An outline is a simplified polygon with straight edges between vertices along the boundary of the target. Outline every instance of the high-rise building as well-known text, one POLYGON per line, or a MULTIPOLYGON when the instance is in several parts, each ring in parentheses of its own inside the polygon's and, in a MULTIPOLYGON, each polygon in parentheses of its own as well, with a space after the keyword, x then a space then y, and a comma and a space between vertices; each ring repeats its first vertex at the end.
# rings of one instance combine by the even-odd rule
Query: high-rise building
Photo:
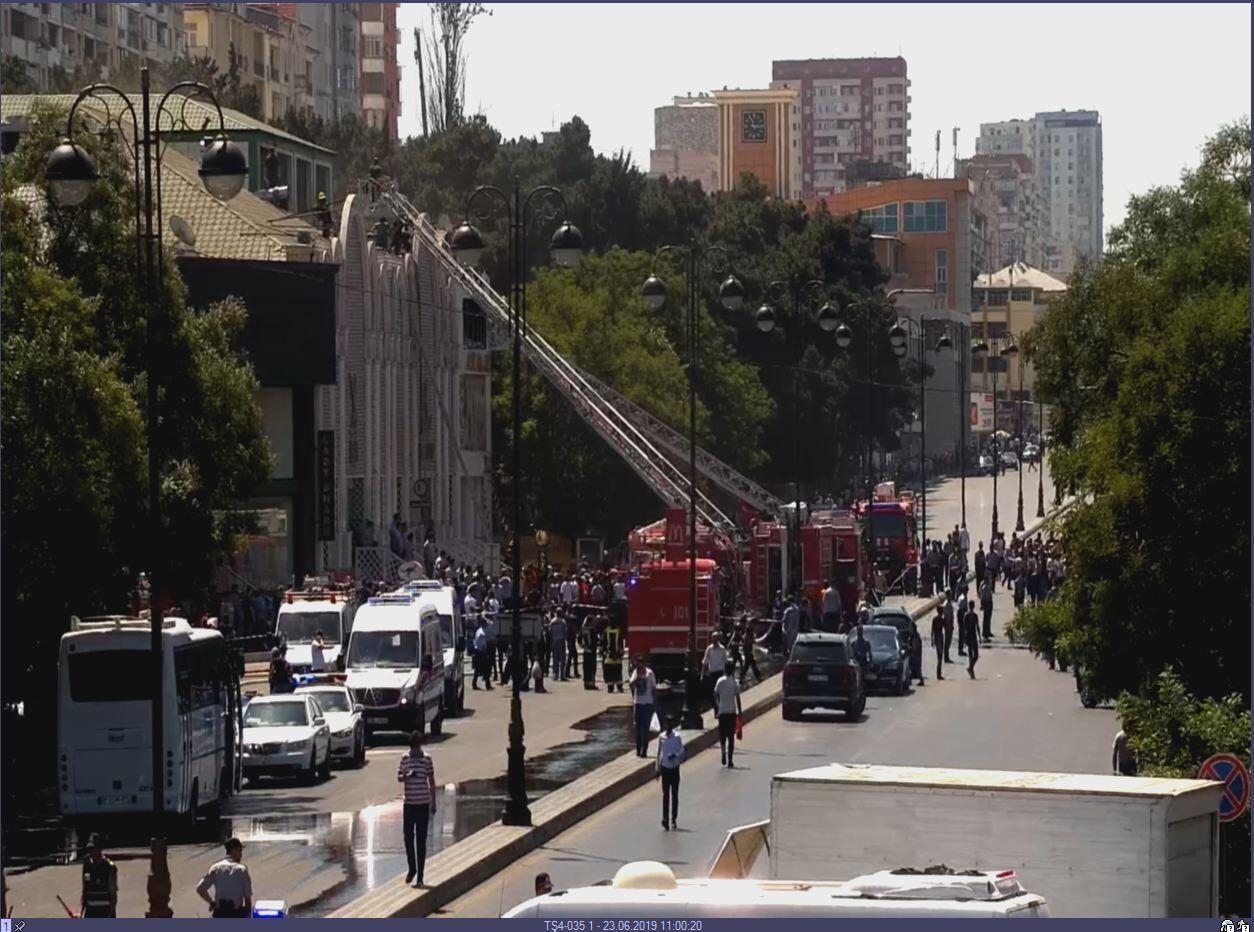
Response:
POLYGON ((398 139, 398 121, 401 110, 400 91, 400 67, 398 62, 399 34, 397 27, 397 3, 356 3, 361 39, 359 56, 361 73, 360 82, 361 118, 366 125, 383 130, 392 139, 398 139))
POLYGON ((987 219, 986 269, 976 269, 981 273, 1005 267, 1018 260, 1038 268, 1043 267, 1050 233, 1048 207, 1031 159, 1026 154, 993 152, 958 161, 956 175, 971 179, 976 207, 987 219))
POLYGON ((782 86, 778 89, 730 90, 715 91, 713 97, 718 106, 719 122, 718 132, 719 154, 718 177, 721 190, 733 190, 743 172, 749 172, 756 176, 775 198, 800 198, 801 189, 797 170, 800 162, 797 150, 798 143, 797 90, 782 86))
POLYGON ((1071 274, 1079 257, 1098 259, 1103 252, 1104 238, 1103 215, 1102 132, 1100 116, 1096 111, 1063 111, 1039 112, 1032 119, 982 124, 976 152, 981 154, 1022 153, 1031 158, 1047 205, 1049 224, 1049 238, 1046 248, 1044 270, 1055 276, 1065 278, 1071 274))
POLYGON ((650 154, 650 173, 652 177, 684 178, 700 182, 707 192, 719 190, 719 108, 712 95, 701 93, 694 97, 690 95, 674 97, 672 105, 655 108, 655 145, 650 154))
POLYGON ((310 98, 312 109, 325 121, 336 124, 341 117, 359 114, 360 96, 358 91, 360 30, 357 13, 358 5, 353 3, 280 3, 280 7, 287 16, 298 21, 305 31, 306 54, 305 73, 297 80, 298 88, 310 98))
POLYGON ((890 163, 904 173, 909 171, 910 101, 906 60, 899 58, 822 59, 773 62, 772 88, 789 86, 799 91, 799 182, 805 198, 844 191, 850 186, 850 167, 861 161, 890 163))
POLYGON ((183 4, 175 3, 5 3, 0 11, 0 49, 6 58, 11 57, 25 63, 28 74, 40 91, 69 90, 53 86, 62 72, 68 80, 78 68, 87 76, 97 74, 105 80, 119 72, 154 64, 167 64, 184 51, 183 4))

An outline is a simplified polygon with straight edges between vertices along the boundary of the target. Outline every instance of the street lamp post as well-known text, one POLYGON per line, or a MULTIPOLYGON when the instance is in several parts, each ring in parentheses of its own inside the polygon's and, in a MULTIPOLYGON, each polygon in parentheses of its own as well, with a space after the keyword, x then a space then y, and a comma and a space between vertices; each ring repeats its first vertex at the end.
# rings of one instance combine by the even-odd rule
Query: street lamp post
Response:
MULTIPOLYGON (((775 303, 782 303, 783 297, 791 296, 791 320, 799 326, 811 301, 825 297, 825 285, 821 280, 813 279, 794 287, 784 281, 772 281, 765 286, 769 300, 756 311, 756 327, 764 334, 772 332, 777 325, 775 303)), ((801 446, 799 373, 794 369, 793 379, 794 503, 794 530, 790 547, 790 563, 798 569, 798 585, 793 592, 804 588, 804 569, 802 565, 801 534, 801 446)), ((825 333, 834 332, 839 322, 838 312, 831 303, 825 301, 818 313, 818 324, 825 333)))
MULTIPOLYGON (((148 570, 151 665, 151 778, 153 832, 149 881, 149 918, 170 918, 170 884, 164 836, 165 789, 172 789, 172 751, 164 749, 162 584, 163 531, 161 513, 158 421, 160 344, 163 306, 160 297, 165 265, 160 243, 162 224, 161 189, 162 138, 161 119, 164 114, 184 129, 192 129, 180 115, 166 114, 166 104, 179 90, 183 101, 200 95, 209 99, 218 113, 218 135, 202 152, 199 174, 210 195, 225 202, 241 191, 248 175, 247 159, 239 146, 227 139, 222 111, 209 86, 197 82, 181 81, 166 91, 152 111, 149 69, 141 69, 142 129, 130 96, 111 84, 93 84, 81 90, 69 110, 65 137, 50 155, 45 172, 52 202, 64 207, 77 207, 87 199, 99 175, 88 153, 73 142, 75 113, 83 100, 119 98, 129 119, 136 202, 136 236, 144 251, 138 270, 145 283, 147 310, 145 344, 147 373, 146 406, 148 457, 148 570), (167 773, 166 755, 171 755, 171 765, 167 773)), ((127 125, 110 111, 110 119, 125 136, 127 125)))
POLYGON ((1045 445, 1043 421, 1043 406, 1039 400, 1039 395, 1037 395, 1036 405, 1038 413, 1038 500, 1036 518, 1045 518, 1043 475, 1045 462, 1045 445))
MULTIPOLYGON (((992 434, 993 490, 991 530, 991 539, 996 538, 999 530, 998 491, 998 477, 1001 470, 1000 451, 998 442, 997 401, 997 367, 991 365, 991 357, 987 361, 993 375, 993 429, 992 434)), ((971 354, 990 357, 996 353, 1001 359, 1017 356, 1018 349, 1012 337, 993 337, 987 340, 978 340, 972 345, 971 354)))
MULTIPOLYGON (((874 342, 871 325, 875 313, 882 315, 882 311, 900 294, 934 294, 933 289, 899 288, 887 292, 883 298, 875 301, 853 301, 846 307, 851 313, 858 312, 865 326, 867 381, 866 419, 867 427, 867 496, 866 513, 867 551, 872 564, 869 568, 874 579, 874 570, 878 564, 874 526, 873 433, 872 426, 875 371, 873 350, 874 342)), ((852 329, 842 321, 835 330, 836 344, 842 350, 849 350, 855 338, 852 329)))
MULTIPOLYGON (((912 333, 916 336, 920 369, 920 529, 918 552, 918 579, 922 579, 924 554, 922 544, 926 538, 927 518, 926 477, 926 382, 927 366, 926 325, 930 322, 944 322, 943 318, 921 317, 917 325, 912 318, 903 318, 890 330, 890 342, 897 358, 904 358, 908 353, 907 335, 912 333)), ((946 329, 935 345, 936 351, 952 347, 953 343, 946 329)))
POLYGON ((506 211, 509 227, 508 274, 510 282, 512 337, 512 459, 513 525, 511 543, 512 570, 511 699, 507 754, 507 777, 508 797, 502 816, 503 825, 531 826, 531 816, 525 786, 525 733, 520 692, 522 679, 521 626, 522 576, 521 553, 522 503, 521 478, 521 360, 523 333, 526 327, 525 284, 528 222, 532 208, 538 208, 544 220, 554 220, 559 214, 564 218, 551 237, 550 250, 556 264, 569 267, 577 264, 583 245, 581 232, 566 219, 567 206, 559 189, 545 184, 523 195, 516 175, 511 195, 495 185, 481 185, 471 192, 465 203, 464 220, 451 236, 449 245, 462 263, 473 266, 479 261, 485 245, 480 231, 471 223, 472 218, 486 219, 493 214, 486 202, 483 214, 472 212, 476 201, 494 198, 506 211))
POLYGON ((1023 436, 1023 408, 1024 368, 1022 362, 1018 363, 1019 386, 1017 404, 1016 430, 1018 447, 1018 492, 1016 526, 1015 530, 1022 534, 1025 530, 1023 490, 1023 459, 1022 455, 1024 447, 1023 436))
POLYGON ((958 413, 959 417, 959 445, 958 456, 960 471, 961 523, 964 528, 966 524, 966 428, 969 417, 969 409, 970 401, 967 390, 967 374, 970 367, 969 354, 970 344, 969 340, 959 339, 955 344, 954 349, 959 371, 958 381, 959 393, 958 413))
MULTIPOLYGON (((685 662, 685 690, 681 724, 684 729, 700 730, 703 726, 698 696, 700 679, 697 663, 697 523, 696 448, 697 378, 699 362, 699 290, 703 271, 712 271, 719 276, 729 268, 726 251, 717 246, 701 246, 694 241, 682 246, 663 245, 655 254, 652 273, 642 285, 642 295, 650 311, 660 311, 666 302, 667 286, 656 273, 660 259, 669 254, 681 255, 685 261, 687 301, 686 326, 689 354, 690 421, 689 426, 689 520, 688 543, 689 580, 689 636, 685 662)), ((737 312, 743 306, 745 291, 738 279, 729 273, 719 286, 720 301, 728 311, 737 312)))

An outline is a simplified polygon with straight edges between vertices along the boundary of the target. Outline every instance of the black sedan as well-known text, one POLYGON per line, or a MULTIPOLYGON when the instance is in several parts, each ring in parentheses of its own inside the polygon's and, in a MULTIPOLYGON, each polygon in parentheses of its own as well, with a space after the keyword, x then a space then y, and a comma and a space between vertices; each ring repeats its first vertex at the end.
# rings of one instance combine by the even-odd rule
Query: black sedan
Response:
MULTIPOLYGON (((900 696, 906 693, 909 683, 909 660, 896 626, 875 624, 863 626, 861 630, 864 638, 869 644, 869 657, 863 665, 863 672, 867 690, 884 690, 900 696)), ((848 635, 851 652, 856 659, 865 651, 857 646, 857 628, 848 635)))

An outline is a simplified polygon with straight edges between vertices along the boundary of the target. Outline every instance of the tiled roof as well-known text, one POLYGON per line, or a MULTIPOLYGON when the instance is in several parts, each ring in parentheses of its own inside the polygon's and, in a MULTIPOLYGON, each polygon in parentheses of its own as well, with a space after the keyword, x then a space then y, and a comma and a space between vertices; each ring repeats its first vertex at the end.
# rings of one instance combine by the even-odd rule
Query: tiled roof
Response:
POLYGON ((1022 288, 1037 289, 1047 293, 1062 292, 1067 291, 1067 285, 1044 272, 1021 262, 1017 262, 994 273, 979 275, 975 283, 976 288, 1008 288, 1012 286, 1022 288))
MULTIPOLYGON (((177 127, 189 132, 212 131, 218 128, 217 112, 208 101, 198 98, 183 98, 175 96, 168 101, 162 114, 160 126, 163 132, 173 132, 177 122, 185 122, 188 127, 177 127)), ((24 95, 7 94, 0 98, 0 117, 6 120, 27 116, 37 103, 44 103, 54 108, 68 112, 77 95, 67 94, 24 95)), ((227 132, 246 131, 264 133, 332 156, 333 152, 294 135, 278 129, 230 108, 222 107, 223 121, 227 132)), ((125 115, 125 109, 114 95, 107 95, 104 100, 92 97, 85 99, 79 108, 81 113, 85 108, 102 120, 106 117, 106 111, 116 115, 120 109, 125 115)), ((141 96, 132 93, 129 97, 138 119, 142 120, 141 96)), ((160 98, 152 99, 152 113, 149 119, 156 120, 155 112, 160 98)))
MULTIPOLYGON (((298 231, 308 232, 314 243, 324 242, 313 227, 247 192, 242 192, 230 201, 222 202, 209 195, 198 176, 195 162, 171 148, 166 150, 162 159, 162 206, 165 223, 161 233, 163 241, 169 246, 187 253, 213 258, 265 261, 286 261, 286 246, 296 244, 298 231), (183 218, 195 234, 195 245, 188 249, 171 230, 170 221, 175 216, 183 218)), ((44 194, 37 186, 28 184, 16 188, 15 196, 32 208, 36 217, 42 217, 46 208, 44 194)))

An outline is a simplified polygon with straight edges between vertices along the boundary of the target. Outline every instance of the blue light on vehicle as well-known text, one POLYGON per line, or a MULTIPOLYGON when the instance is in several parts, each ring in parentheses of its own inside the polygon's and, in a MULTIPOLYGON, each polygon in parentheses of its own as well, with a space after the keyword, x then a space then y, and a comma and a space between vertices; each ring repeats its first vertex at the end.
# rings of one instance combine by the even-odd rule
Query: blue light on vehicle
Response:
POLYGON ((285 901, 277 900, 263 900, 257 902, 254 906, 251 918, 270 919, 282 919, 287 918, 287 909, 285 901))

